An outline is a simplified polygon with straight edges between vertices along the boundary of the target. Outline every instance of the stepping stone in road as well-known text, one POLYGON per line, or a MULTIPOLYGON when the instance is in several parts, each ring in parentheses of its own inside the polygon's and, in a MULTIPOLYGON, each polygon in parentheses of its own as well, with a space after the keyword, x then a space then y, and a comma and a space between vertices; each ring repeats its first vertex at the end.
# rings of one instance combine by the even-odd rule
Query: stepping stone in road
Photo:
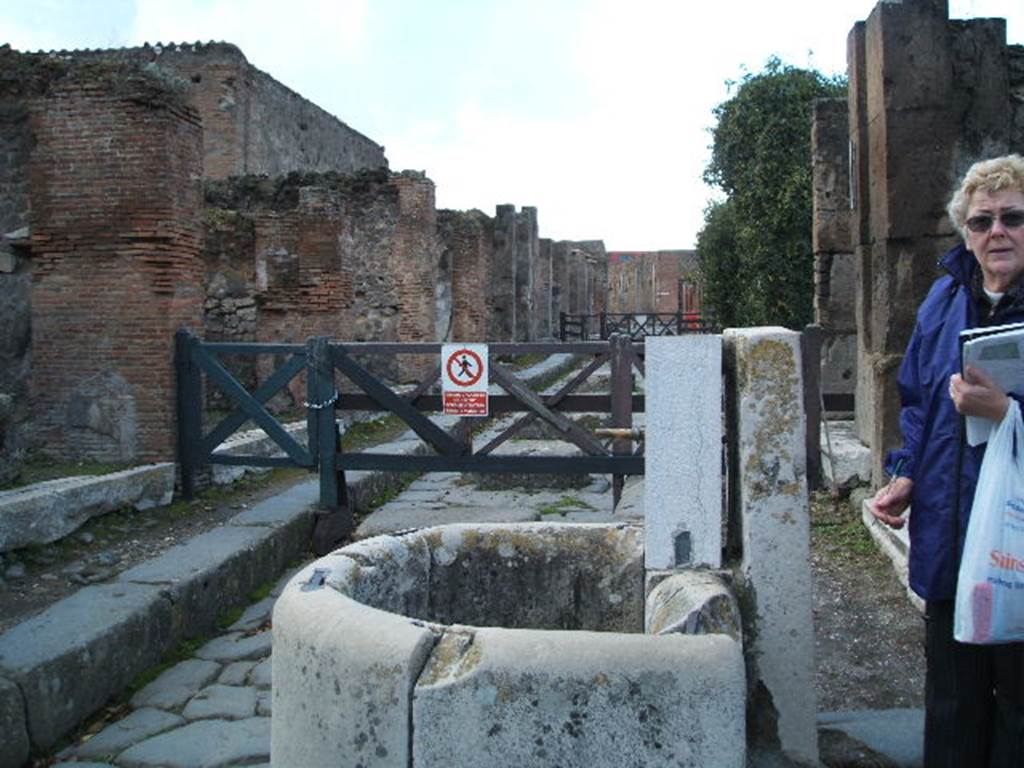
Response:
POLYGON ((147 685, 132 697, 131 703, 134 708, 153 707, 169 710, 178 709, 200 690, 214 680, 221 670, 221 665, 209 660, 190 659, 179 663, 162 674, 155 680, 147 685))
POLYGON ((270 718, 254 717, 237 721, 207 720, 198 721, 154 737, 135 745, 118 756, 117 763, 123 768, 221 768, 225 766, 250 764, 257 760, 268 760, 270 752, 270 718))
POLYGON ((257 693, 256 688, 220 685, 211 685, 201 691, 189 701, 182 713, 185 719, 191 721, 209 719, 238 720, 253 717, 256 709, 257 693))

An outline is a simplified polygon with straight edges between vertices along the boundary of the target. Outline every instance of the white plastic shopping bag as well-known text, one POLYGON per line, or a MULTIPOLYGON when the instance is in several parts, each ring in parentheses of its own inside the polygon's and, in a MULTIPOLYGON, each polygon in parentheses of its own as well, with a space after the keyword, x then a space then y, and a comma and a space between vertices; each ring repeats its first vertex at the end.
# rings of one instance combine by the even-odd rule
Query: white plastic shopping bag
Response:
POLYGON ((993 644, 1024 640, 1024 431, 1018 403, 1011 398, 1005 417, 991 434, 980 471, 959 572, 955 609, 954 636, 960 643, 993 644), (1018 451, 1014 457, 1014 441, 1018 451))

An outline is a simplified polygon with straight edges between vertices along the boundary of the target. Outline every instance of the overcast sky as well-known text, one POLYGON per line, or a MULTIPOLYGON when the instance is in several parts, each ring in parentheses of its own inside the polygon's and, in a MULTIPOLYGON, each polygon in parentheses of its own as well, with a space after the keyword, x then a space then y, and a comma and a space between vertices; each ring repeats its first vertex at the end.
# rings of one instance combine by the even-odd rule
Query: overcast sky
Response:
MULTIPOLYGON (((715 194, 700 181, 707 158, 713 107, 730 96, 727 82, 761 69, 772 54, 796 66, 812 66, 828 74, 845 73, 846 36, 854 23, 868 16, 875 0, 805 0, 686 2, 675 0, 216 0, 0 0, 0 41, 22 50, 116 47, 161 42, 229 41, 240 46, 250 62, 384 146, 392 169, 423 169, 436 184, 438 208, 479 208, 492 215, 498 203, 538 206, 541 236, 557 239, 603 239, 610 250, 646 250, 693 247, 707 201, 715 194)), ((1024 3, 1019 0, 949 0, 952 18, 1007 17, 1009 43, 1024 43, 1024 3)))

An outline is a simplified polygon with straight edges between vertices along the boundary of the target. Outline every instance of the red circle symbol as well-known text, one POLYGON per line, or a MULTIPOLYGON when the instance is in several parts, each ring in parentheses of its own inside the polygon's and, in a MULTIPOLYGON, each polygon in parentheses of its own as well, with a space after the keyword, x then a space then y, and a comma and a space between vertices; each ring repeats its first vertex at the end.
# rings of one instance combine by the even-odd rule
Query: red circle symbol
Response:
POLYGON ((478 354, 472 350, 463 347, 451 354, 446 363, 446 368, 449 380, 459 387, 470 387, 477 383, 481 378, 484 369, 483 362, 478 354))

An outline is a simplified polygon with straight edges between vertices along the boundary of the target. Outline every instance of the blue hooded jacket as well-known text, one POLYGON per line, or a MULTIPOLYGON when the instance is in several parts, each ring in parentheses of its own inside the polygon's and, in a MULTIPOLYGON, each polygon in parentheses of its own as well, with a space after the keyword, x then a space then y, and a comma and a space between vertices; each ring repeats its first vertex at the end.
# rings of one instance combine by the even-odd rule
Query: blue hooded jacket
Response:
MULTIPOLYGON (((948 392, 950 375, 961 371, 959 333, 966 328, 1024 321, 1024 297, 1020 285, 1006 294, 989 317, 982 320, 972 285, 980 285, 980 269, 973 254, 962 244, 945 255, 939 263, 949 273, 936 281, 919 309, 917 321, 897 378, 902 402, 900 421, 904 445, 888 454, 885 467, 888 474, 909 477, 914 481, 909 528, 911 545, 909 568, 911 589, 925 600, 950 600, 955 597, 957 574, 976 484, 985 445, 970 448, 963 437, 963 418, 957 413, 948 392)), ((1019 393, 1011 393, 1019 401, 1019 393)))

